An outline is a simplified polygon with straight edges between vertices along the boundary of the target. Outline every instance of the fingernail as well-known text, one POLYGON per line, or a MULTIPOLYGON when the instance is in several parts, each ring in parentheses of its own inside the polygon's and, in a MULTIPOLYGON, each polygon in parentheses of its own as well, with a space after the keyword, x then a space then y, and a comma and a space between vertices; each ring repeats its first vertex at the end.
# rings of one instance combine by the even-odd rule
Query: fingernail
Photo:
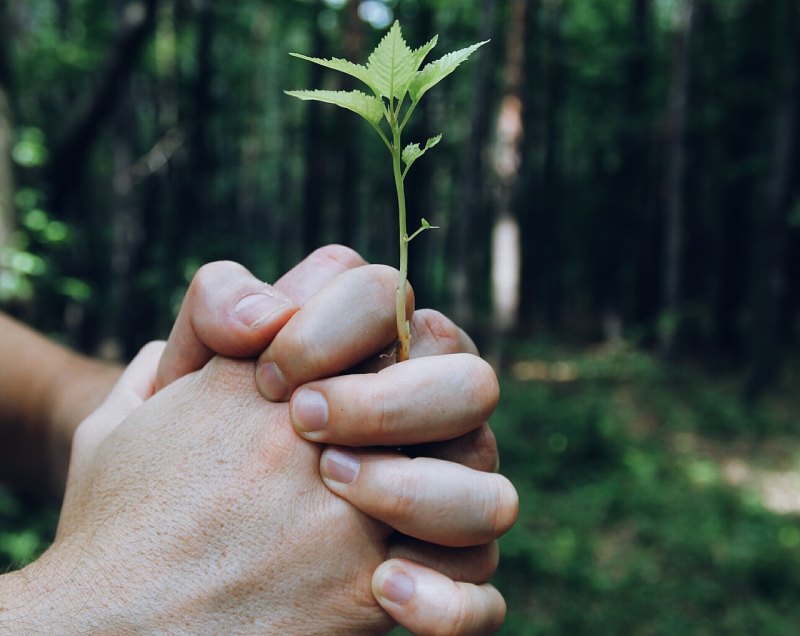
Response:
POLYGON ((345 484, 352 483, 357 477, 360 467, 360 461, 358 457, 351 453, 332 448, 328 448, 324 452, 321 459, 321 471, 323 476, 331 480, 345 484))
POLYGON ((288 392, 288 387, 282 373, 277 365, 273 362, 267 362, 257 367, 257 384, 262 395, 271 401, 277 402, 283 400, 288 392))
POLYGON ((286 307, 289 304, 284 300, 275 296, 265 293, 254 293, 243 297, 238 302, 234 309, 234 314, 243 324, 249 328, 255 328, 259 326, 277 312, 286 307))
POLYGON ((413 596, 415 587, 413 581, 408 575, 401 571, 397 570, 393 570, 385 577, 380 585, 379 590, 380 595, 389 602, 402 605, 408 602, 413 596))
POLYGON ((325 397, 317 391, 309 389, 302 389, 295 394, 292 401, 290 413, 292 421, 297 429, 302 433, 310 433, 322 430, 326 426, 329 412, 327 403, 325 397))

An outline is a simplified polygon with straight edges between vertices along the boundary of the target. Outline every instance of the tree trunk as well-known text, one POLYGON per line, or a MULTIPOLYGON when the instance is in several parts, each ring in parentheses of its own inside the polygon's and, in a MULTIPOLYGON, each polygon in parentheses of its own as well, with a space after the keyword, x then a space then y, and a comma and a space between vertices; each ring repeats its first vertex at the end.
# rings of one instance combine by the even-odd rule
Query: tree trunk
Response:
MULTIPOLYGON (((361 170, 358 140, 359 136, 356 132, 356 125, 363 126, 363 122, 354 117, 352 113, 336 109, 338 121, 337 128, 342 132, 340 185, 338 189, 339 194, 338 233, 337 240, 346 245, 352 246, 355 238, 357 224, 361 216, 359 186, 361 170)), ((347 4, 343 49, 345 59, 359 61, 362 55, 364 34, 364 23, 358 14, 359 3, 351 2, 347 4)), ((347 75, 342 75, 342 90, 351 90, 360 88, 354 78, 347 75)))
POLYGON ((661 355, 668 357, 673 354, 680 321, 680 301, 683 254, 683 240, 685 195, 686 132, 689 104, 690 49, 693 28, 694 0, 682 0, 677 6, 673 55, 673 70, 668 109, 668 147, 666 185, 666 206, 664 224, 664 266, 662 288, 662 322, 660 336, 661 355))
POLYGON ((0 251, 7 246, 16 223, 14 199, 15 188, 12 152, 14 134, 13 111, 11 102, 12 86, 12 75, 9 50, 10 40, 13 31, 9 23, 10 19, 8 1, 0 0, 0 251))
MULTIPOLYGON (((464 162, 459 188, 460 196, 458 205, 450 223, 454 227, 453 248, 450 270, 454 320, 465 329, 471 330, 474 325, 474 286, 482 279, 476 274, 475 255, 479 250, 475 246, 478 222, 484 208, 484 186, 482 176, 484 172, 484 151, 489 138, 489 122, 490 98, 494 68, 494 47, 485 47, 479 54, 474 85, 474 98, 470 115, 470 132, 464 151, 464 162)), ((480 40, 491 40, 495 35, 497 1, 493 0, 483 0, 480 40)))
POLYGON ((542 65, 541 54, 540 22, 541 0, 533 0, 528 11, 528 34, 525 44, 525 81, 522 88, 522 98, 525 106, 522 115, 524 138, 520 148, 520 186, 516 190, 517 197, 514 206, 520 227, 521 239, 520 290, 517 324, 520 335, 527 336, 533 332, 537 304, 536 281, 540 271, 540 250, 536 242, 542 239, 537 226, 537 216, 541 209, 541 197, 542 165, 537 159, 541 142, 542 89, 541 72, 542 65))
MULTIPOLYGON (((303 254, 308 254, 322 244, 322 228, 325 182, 325 149, 321 102, 311 101, 306 104, 306 132, 304 156, 305 171, 303 189, 302 228, 302 246, 303 254)), ((321 28, 315 23, 311 25, 312 33, 311 57, 325 57, 323 52, 324 42, 321 28)), ((315 89, 323 84, 323 67, 313 63, 308 70, 310 74, 309 85, 315 89)), ((316 0, 314 15, 323 9, 322 0, 316 0)))
POLYGON ((530 41, 528 13, 529 5, 527 0, 514 0, 510 7, 508 36, 506 42, 505 87, 496 129, 493 167, 497 183, 495 194, 497 217, 492 235, 492 303, 493 317, 492 324, 502 352, 503 339, 515 326, 519 304, 520 274, 520 236, 519 223, 511 205, 518 183, 520 163, 520 148, 524 133, 523 126, 523 99, 525 44, 530 41))
POLYGON ((54 148, 48 170, 48 179, 51 189, 51 204, 57 212, 63 211, 73 193, 78 189, 82 172, 90 152, 103 126, 110 118, 116 108, 122 93, 121 89, 127 82, 154 27, 158 0, 143 0, 143 2, 128 2, 124 12, 124 28, 117 39, 106 66, 93 91, 77 104, 74 113, 67 113, 65 133, 54 148))
POLYGON ((561 125, 560 121, 566 72, 564 58, 562 29, 566 0, 558 0, 550 5, 546 28, 548 53, 547 92, 545 107, 545 117, 544 156, 542 190, 542 204, 539 213, 540 221, 538 225, 542 234, 539 243, 542 249, 540 280, 542 280, 544 317, 545 323, 550 331, 556 330, 561 321, 562 272, 561 253, 562 246, 559 195, 560 191, 559 174, 561 143, 561 125))
POLYGON ((790 231, 788 216, 791 207, 792 179, 797 150, 795 144, 800 96, 800 10, 794 0, 788 0, 786 9, 789 15, 786 21, 788 52, 781 93, 777 102, 771 163, 771 174, 767 184, 763 218, 757 240, 752 299, 754 318, 752 323, 750 342, 752 348, 750 373, 746 389, 747 398, 757 399, 776 376, 779 357, 781 304, 786 294, 786 256, 790 231))

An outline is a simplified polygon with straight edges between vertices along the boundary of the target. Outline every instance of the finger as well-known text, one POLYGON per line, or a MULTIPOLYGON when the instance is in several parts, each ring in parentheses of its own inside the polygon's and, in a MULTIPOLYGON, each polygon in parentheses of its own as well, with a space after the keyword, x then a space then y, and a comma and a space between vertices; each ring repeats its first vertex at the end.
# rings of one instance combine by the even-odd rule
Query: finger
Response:
POLYGON ((303 305, 338 275, 344 272, 367 264, 365 260, 355 251, 347 247, 334 244, 325 246, 314 251, 302 261, 283 276, 275 283, 275 287, 287 294, 297 305, 303 305))
POLYGON ((443 574, 451 579, 471 583, 480 584, 488 582, 496 571, 499 563, 499 549, 496 540, 484 545, 459 548, 443 547, 399 534, 390 539, 387 558, 404 558, 421 564, 443 574))
POLYGON ((424 456, 457 463, 476 470, 487 472, 497 472, 499 468, 499 455, 496 437, 494 433, 487 423, 466 434, 446 442, 404 446, 403 452, 412 457, 424 456))
POLYGON ((342 272, 365 264, 364 260, 354 251, 343 246, 331 245, 316 250, 286 274, 273 286, 263 283, 242 266, 232 262, 218 262, 203 266, 195 275, 185 297, 168 342, 158 373, 158 388, 162 388, 181 376, 201 368, 216 354, 228 357, 251 357, 260 354, 269 344, 277 332, 306 300, 342 272))
POLYGON ((327 487, 367 515, 406 535, 443 546, 462 547, 485 544, 501 536, 513 525, 518 513, 518 496, 512 484, 504 476, 474 470, 449 462, 422 457, 413 459, 397 454, 329 447, 321 454, 320 472, 327 487))
MULTIPOLYGON (((398 276, 397 270, 381 265, 368 265, 346 271, 335 278, 323 289, 306 302, 302 310, 290 320, 259 359, 256 376, 260 391, 268 400, 279 401, 289 398, 292 390, 300 384, 347 370, 358 362, 387 347, 396 337, 395 299, 398 276)), ((413 292, 408 287, 407 306, 413 308, 413 292)))
POLYGON ((291 420, 299 434, 312 441, 360 446, 417 444, 455 438, 480 427, 487 419, 496 406, 499 398, 499 384, 490 365, 476 356, 468 354, 454 354, 413 360, 394 365, 376 374, 342 376, 305 384, 291 397, 290 410, 291 420))
POLYGON ((162 388, 178 378, 201 368, 216 354, 232 357, 256 356, 297 310, 298 306, 282 291, 260 281, 241 265, 231 262, 218 262, 205 265, 196 273, 185 296, 158 369, 157 386, 162 388))
POLYGON ((419 636, 450 634, 454 636, 477 636, 493 634, 499 629, 505 619, 506 607, 504 599, 495 588, 488 584, 477 586, 472 584, 455 582, 446 576, 408 560, 392 559, 381 564, 374 573, 372 583, 373 593, 377 601, 390 616, 402 626, 419 636))
MULTIPOLYGON (((411 330, 412 342, 410 355, 411 359, 457 353, 470 353, 478 356, 478 350, 471 338, 451 320, 438 311, 430 309, 420 309, 415 311, 411 321, 411 330)), ((394 355, 379 355, 372 357, 354 368, 351 372, 358 373, 375 373, 394 364, 394 355)))

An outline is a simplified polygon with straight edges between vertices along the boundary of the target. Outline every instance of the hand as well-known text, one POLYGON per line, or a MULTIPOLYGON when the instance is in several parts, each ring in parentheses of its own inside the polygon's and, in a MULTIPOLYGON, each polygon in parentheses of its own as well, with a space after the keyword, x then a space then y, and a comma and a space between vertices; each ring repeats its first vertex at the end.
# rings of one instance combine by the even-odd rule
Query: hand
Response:
MULTIPOLYGON (((244 357, 260 350, 296 311, 299 304, 306 304, 262 359, 278 356, 294 384, 339 372, 394 340, 393 300, 396 272, 388 268, 372 267, 353 272, 364 262, 352 251, 335 246, 319 250, 269 289, 239 266, 226 262, 204 267, 193 281, 159 368, 161 384, 205 363, 214 350, 244 357), (261 295, 261 313, 253 314, 255 327, 237 319, 236 306, 241 298, 251 299, 261 295), (314 291, 345 270, 348 274, 309 302, 314 291)), ((352 376, 343 385, 329 387, 328 399, 347 405, 367 385, 380 404, 393 397, 395 406, 407 401, 412 408, 394 415, 394 437, 379 440, 367 424, 380 423, 380 414, 362 400, 360 413, 339 411, 343 416, 310 437, 341 444, 432 444, 406 448, 406 452, 451 460, 479 470, 493 470, 497 464, 496 444, 485 419, 496 403, 497 382, 488 366, 473 355, 412 361, 372 376, 352 376), (414 385, 431 387, 428 397, 445 417, 431 423, 427 406, 414 385), (454 387, 469 398, 453 402, 454 387), (413 379, 390 377, 400 368, 413 379), (412 402, 404 398, 398 386, 417 398, 412 402), (347 421, 359 421, 358 429, 347 430, 347 421), (447 438, 457 438, 447 443, 435 443, 447 438), (456 374, 448 371, 455 364, 456 374)), ((435 529, 438 535, 419 525, 420 519, 433 520, 424 510, 434 505, 451 511, 468 510, 490 494, 483 479, 464 479, 454 465, 386 455, 363 458, 377 477, 405 473, 407 486, 423 483, 442 483, 438 476, 442 468, 462 489, 419 490, 428 500, 392 510, 393 502, 404 500, 397 480, 389 479, 385 485, 364 473, 350 486, 329 480, 330 486, 358 506, 401 532, 392 539, 392 555, 429 563, 458 580, 482 584, 497 567, 497 549, 491 540, 503 529, 496 527, 486 540, 487 530, 471 527, 470 515, 446 515, 447 524, 435 529), (435 544, 472 546, 458 549, 442 548, 435 544)), ((502 599, 490 588, 458 587, 448 579, 402 561, 388 562, 376 575, 376 595, 398 621, 419 633, 435 624, 453 625, 454 617, 440 610, 447 595, 462 601, 477 592, 493 600, 495 606, 470 604, 496 616, 503 613, 502 599), (401 568, 412 574, 418 590, 428 590, 400 608, 381 595, 381 580, 401 568)), ((416 313, 412 322, 415 333, 414 356, 477 351, 467 336, 439 313, 425 310, 416 313)), ((294 422, 298 423, 299 404, 314 390, 310 387, 293 401, 294 422)), ((516 508, 516 496, 506 482, 504 506, 516 508)), ((368 367, 386 366, 386 360, 376 356, 368 367)), ((323 468, 330 467, 333 450, 326 453, 323 468)))
MULTIPOLYGON (((392 624, 370 595, 371 576, 386 555, 390 529, 353 508, 324 487, 318 477, 319 447, 301 439, 290 429, 288 405, 266 403, 255 391, 251 364, 219 359, 159 392, 118 425, 109 424, 153 392, 159 345, 151 345, 132 363, 104 406, 82 424, 77 433, 69 483, 56 539, 51 549, 25 572, 27 583, 51 586, 50 591, 39 590, 42 613, 28 612, 27 621, 46 620, 48 628, 62 631, 101 624, 116 632, 159 630, 198 633, 380 633, 392 624), (70 585, 60 589, 59 603, 52 603, 55 586, 64 583, 65 573, 70 585)), ((477 595, 462 600, 479 605, 468 613, 460 633, 478 634, 496 628, 496 615, 481 623, 468 623, 473 614, 484 617, 487 598, 477 595)), ((396 591, 408 592, 402 578, 393 580, 396 591)), ((407 573, 416 574, 417 564, 400 562, 407 573)), ((441 581, 430 577, 427 584, 434 586, 441 581)))

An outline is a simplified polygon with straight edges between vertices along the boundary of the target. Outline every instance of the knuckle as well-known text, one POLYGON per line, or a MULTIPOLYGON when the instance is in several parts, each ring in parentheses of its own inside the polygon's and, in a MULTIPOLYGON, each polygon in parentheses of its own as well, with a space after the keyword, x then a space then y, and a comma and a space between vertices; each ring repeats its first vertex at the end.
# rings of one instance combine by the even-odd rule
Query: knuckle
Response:
POLYGON ((366 261, 354 250, 343 245, 337 244, 331 244, 319 248, 312 253, 309 258, 323 262, 331 262, 347 269, 351 269, 366 265, 366 261))
POLYGON ((420 331, 428 335, 434 341, 437 352, 443 354, 462 353, 460 331, 456 325, 448 318, 438 311, 430 309, 423 309, 415 313, 415 317, 420 323, 420 331))
POLYGON ((471 435, 471 453, 474 459, 474 466, 479 470, 486 472, 496 472, 499 464, 499 454, 496 436, 488 424, 484 424, 471 435))
POLYGON ((447 622, 440 625, 436 632, 436 636, 466 636, 474 633, 474 624, 471 605, 467 601, 466 597, 460 589, 454 586, 444 605, 447 622))
POLYGON ((215 261, 203 265, 196 271, 190 285, 190 290, 196 293, 205 291, 217 285, 221 279, 227 278, 233 272, 238 272, 244 269, 241 265, 232 261, 215 261))
POLYGON ((417 508, 419 500, 419 482, 412 477, 410 473, 401 470, 397 470, 390 482, 393 486, 393 490, 390 496, 383 499, 384 505, 386 510, 387 516, 395 521, 408 519, 412 516, 417 508))

